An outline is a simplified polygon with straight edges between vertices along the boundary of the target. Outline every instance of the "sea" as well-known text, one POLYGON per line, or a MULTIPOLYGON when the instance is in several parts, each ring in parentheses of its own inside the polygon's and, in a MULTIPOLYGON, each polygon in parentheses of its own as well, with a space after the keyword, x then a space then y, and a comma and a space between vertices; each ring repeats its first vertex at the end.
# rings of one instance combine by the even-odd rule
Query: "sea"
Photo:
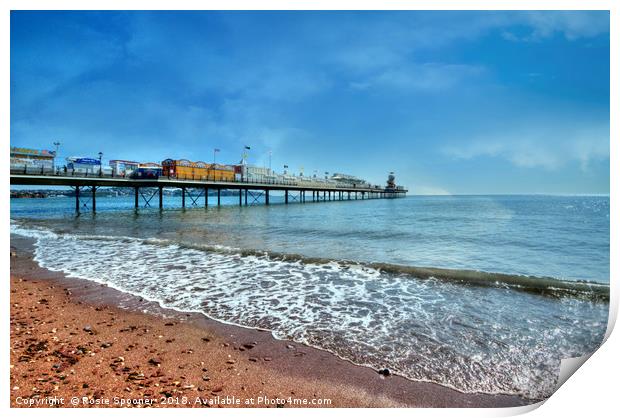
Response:
POLYGON ((98 197, 96 215, 86 209, 76 217, 73 198, 11 199, 11 233, 35 238, 35 259, 41 266, 80 280, 90 280, 157 302, 162 306, 185 312, 200 312, 217 321, 270 331, 275 338, 294 341, 328 351, 355 364, 389 371, 413 380, 437 383, 467 393, 510 394, 537 400, 550 396, 556 387, 561 359, 591 354, 602 343, 607 327, 609 306, 610 246, 610 204, 608 196, 410 196, 405 198, 307 203, 283 204, 283 197, 271 196, 269 207, 250 195, 250 206, 238 207, 238 197, 223 197, 219 208, 213 195, 205 209, 203 197, 183 210, 180 197, 164 196, 164 211, 156 207, 133 209, 133 197, 98 197))

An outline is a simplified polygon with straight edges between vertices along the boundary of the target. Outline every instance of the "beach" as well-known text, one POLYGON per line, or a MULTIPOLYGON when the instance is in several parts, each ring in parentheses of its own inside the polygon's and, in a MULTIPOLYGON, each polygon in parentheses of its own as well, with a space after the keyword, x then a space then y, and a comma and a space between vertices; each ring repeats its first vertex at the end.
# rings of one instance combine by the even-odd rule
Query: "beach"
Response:
POLYGON ((32 259, 32 239, 11 236, 11 406, 16 407, 34 406, 87 407, 125 406, 138 407, 449 407, 502 407, 522 405, 533 402, 514 396, 464 393, 432 383, 412 381, 392 374, 386 376, 371 368, 355 365, 327 352, 288 341, 277 340, 268 332, 220 323, 197 313, 184 313, 158 307, 153 303, 93 282, 72 278, 40 268, 32 259))

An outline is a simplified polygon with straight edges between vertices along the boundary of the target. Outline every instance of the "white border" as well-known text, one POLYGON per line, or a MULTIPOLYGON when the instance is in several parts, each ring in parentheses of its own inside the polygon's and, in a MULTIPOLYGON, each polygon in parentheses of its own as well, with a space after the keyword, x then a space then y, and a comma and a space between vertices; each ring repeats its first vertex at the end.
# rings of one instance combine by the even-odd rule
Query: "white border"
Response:
MULTIPOLYGON (((618 172, 618 100, 620 96, 618 89, 619 64, 618 59, 619 20, 617 3, 612 1, 597 1, 509 0, 497 2, 479 0, 400 1, 396 0, 368 1, 301 0, 297 1, 269 0, 258 3, 245 0, 211 1, 182 0, 168 1, 110 0, 106 1, 94 0, 87 3, 75 0, 46 1, 42 0, 4 0, 2 4, 2 14, 0 18, 2 55, 2 82, 0 88, 3 98, 0 113, 2 120, 0 124, 2 144, 7 151, 10 135, 9 117, 10 107, 10 10, 49 10, 54 9, 91 10, 143 9, 156 10, 197 10, 201 9, 228 10, 280 9, 299 10, 348 9, 372 9, 395 10, 401 9, 438 10, 444 9, 471 10, 611 10, 611 114, 610 137, 616 140, 611 142, 610 157, 610 220, 611 282, 610 325, 608 329, 608 337, 617 316, 618 306, 618 257, 612 255, 620 253, 617 218, 618 172)), ((620 349, 620 339, 616 333, 587 361, 587 366, 582 368, 541 407, 532 414, 538 416, 556 415, 577 416, 606 416, 618 409, 616 382, 620 349)), ((37 417, 43 414, 53 417, 63 415, 80 417, 86 412, 82 409, 48 409, 44 411, 29 409, 8 409, 10 396, 8 359, 9 355, 9 295, 8 288, 9 266, 8 258, 4 258, 2 270, 5 281, 2 294, 3 319, 1 325, 2 357, 4 361, 0 362, 0 388, 1 406, 7 416, 19 415, 37 417)), ((468 416, 508 416, 526 412, 535 408, 519 408, 491 409, 407 409, 383 411, 369 410, 321 410, 321 414, 340 415, 344 412, 359 415, 389 414, 393 416, 440 416, 449 415, 468 416)), ((184 409, 181 413, 193 416, 204 416, 208 414, 244 415, 249 414, 263 416, 275 414, 290 416, 290 410, 227 410, 219 409, 198 410, 184 409)), ((126 410, 90 409, 88 415, 107 417, 111 414, 134 415, 157 417, 180 412, 166 409, 126 410)), ((0 252, 8 256, 9 251, 9 207, 5 204, 0 207, 1 215, 5 223, 5 238, 1 243, 0 252)), ((9 197, 8 152, 3 158, 2 170, 5 177, 1 193, 9 197)), ((309 416, 315 414, 315 410, 295 410, 295 416, 309 416)))

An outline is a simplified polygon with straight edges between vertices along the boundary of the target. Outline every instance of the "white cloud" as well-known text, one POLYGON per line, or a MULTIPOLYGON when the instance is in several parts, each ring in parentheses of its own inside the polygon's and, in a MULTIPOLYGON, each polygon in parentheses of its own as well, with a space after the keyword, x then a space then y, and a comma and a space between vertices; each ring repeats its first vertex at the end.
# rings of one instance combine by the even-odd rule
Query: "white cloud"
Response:
POLYGON ((394 88, 406 90, 442 90, 450 88, 465 80, 482 74, 486 71, 483 67, 470 65, 435 63, 430 62, 422 64, 410 64, 387 69, 384 71, 363 81, 356 82, 351 84, 351 88, 366 89, 373 87, 382 88, 394 88))
POLYGON ((522 129, 511 132, 499 132, 495 134, 477 138, 463 144, 454 142, 442 148, 444 154, 456 159, 471 159, 479 157, 492 157, 504 159, 518 167, 531 168, 539 167, 549 170, 556 170, 567 164, 578 162, 583 171, 587 171, 591 162, 609 158, 609 124, 596 124, 589 126, 564 126, 564 128, 535 126, 529 129, 522 129))
POLYGON ((609 31, 609 14, 601 11, 529 11, 515 14, 514 19, 514 24, 524 25, 529 29, 528 33, 522 36, 518 36, 514 32, 506 31, 503 33, 503 37, 508 40, 515 41, 539 41, 550 37, 556 34, 560 34, 569 40, 574 40, 582 38, 590 38, 609 31))

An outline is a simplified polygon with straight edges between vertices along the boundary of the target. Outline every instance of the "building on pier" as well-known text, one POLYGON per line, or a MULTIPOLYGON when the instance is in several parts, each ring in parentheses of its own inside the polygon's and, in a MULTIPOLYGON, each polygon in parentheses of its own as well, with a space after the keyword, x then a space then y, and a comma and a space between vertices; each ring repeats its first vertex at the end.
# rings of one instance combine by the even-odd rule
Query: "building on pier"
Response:
POLYGON ((33 149, 17 147, 11 147, 10 152, 10 168, 13 170, 18 170, 22 169, 26 171, 36 170, 53 171, 54 167, 55 151, 33 149))

